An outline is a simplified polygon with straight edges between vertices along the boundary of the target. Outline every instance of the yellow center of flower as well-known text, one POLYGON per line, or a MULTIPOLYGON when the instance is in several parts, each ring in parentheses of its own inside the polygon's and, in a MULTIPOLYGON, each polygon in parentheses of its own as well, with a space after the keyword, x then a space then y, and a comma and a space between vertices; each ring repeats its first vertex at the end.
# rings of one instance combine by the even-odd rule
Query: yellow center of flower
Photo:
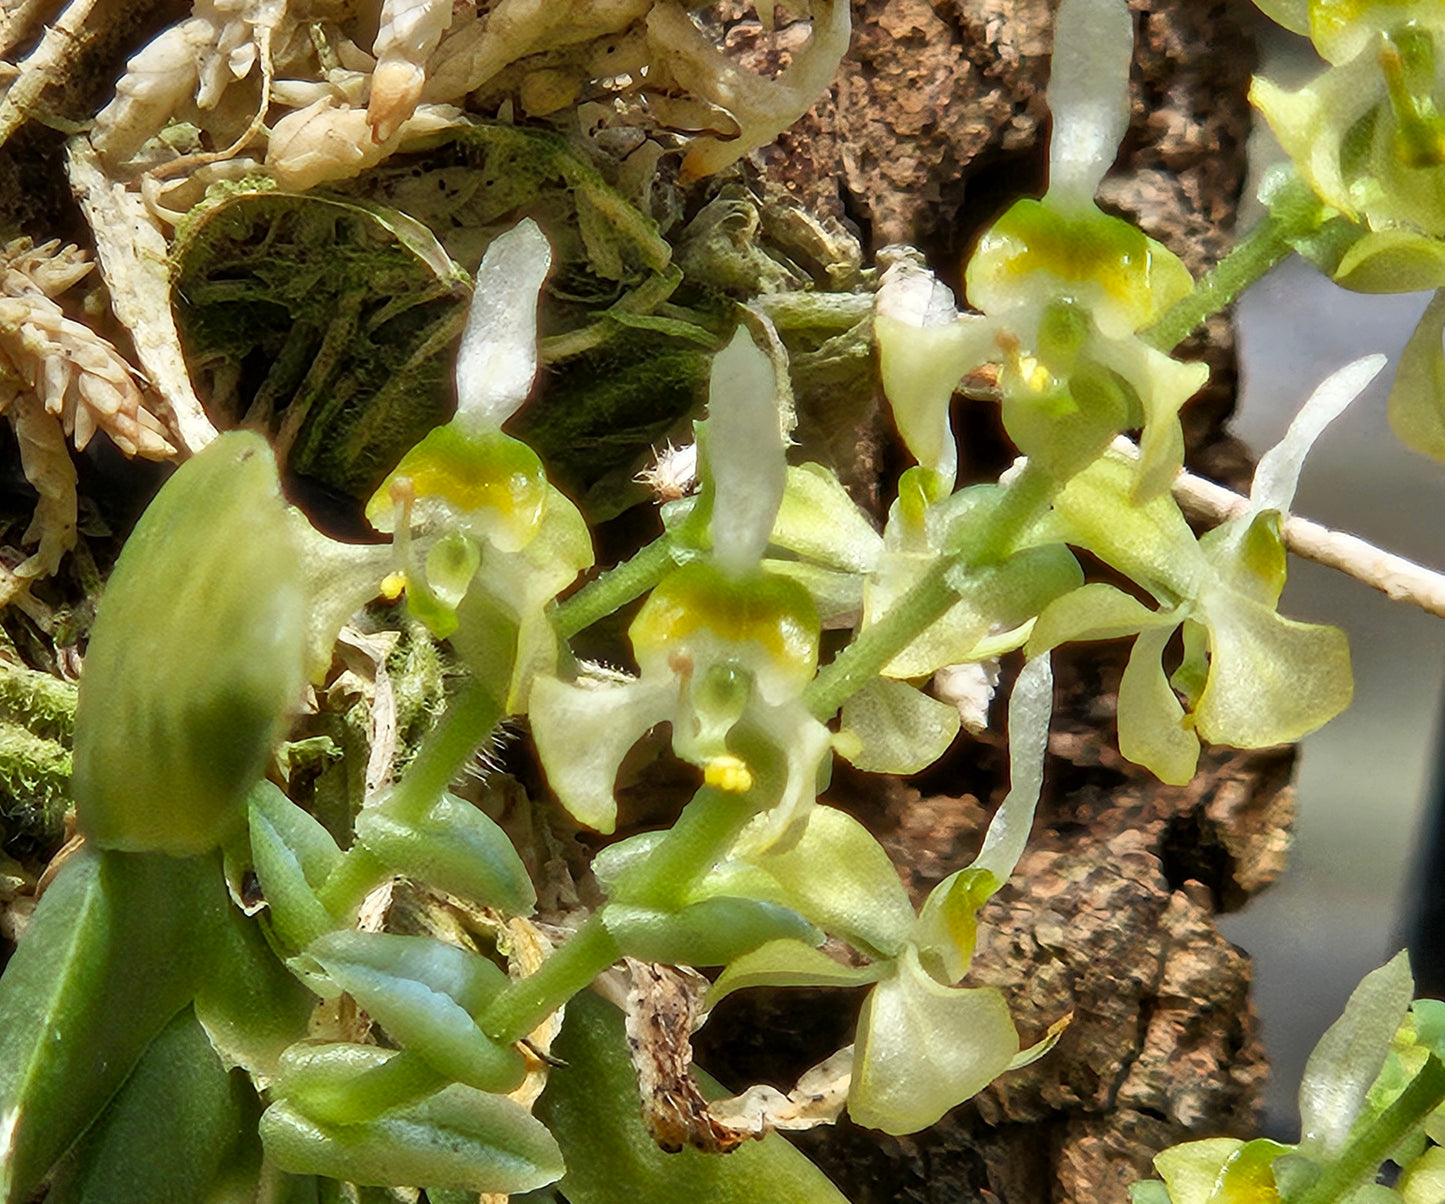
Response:
POLYGON ((730 753, 709 759, 704 768, 704 780, 706 785, 727 793, 742 794, 752 789, 753 777, 745 762, 730 753))

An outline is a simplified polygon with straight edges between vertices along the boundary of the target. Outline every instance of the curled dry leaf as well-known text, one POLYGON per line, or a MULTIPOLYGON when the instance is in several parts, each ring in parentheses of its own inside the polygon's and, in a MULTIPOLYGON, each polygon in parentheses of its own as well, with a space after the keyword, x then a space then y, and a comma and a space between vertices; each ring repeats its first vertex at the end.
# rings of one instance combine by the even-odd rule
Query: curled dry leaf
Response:
POLYGON ((842 1049, 804 1074, 793 1092, 786 1094, 770 1086, 756 1085, 736 1097, 709 1102, 704 1098, 692 1073, 691 1034, 703 1023, 702 1001, 710 983, 701 975, 690 969, 628 959, 624 961, 630 980, 624 1010, 628 1048, 638 1076, 644 1122, 659 1147, 672 1152, 688 1146, 708 1152, 725 1153, 776 1130, 802 1130, 836 1122, 846 1105, 853 1063, 853 1046, 842 1049))
POLYGON ((67 164, 70 181, 95 236, 99 261, 116 316, 130 332, 143 368, 169 410, 175 432, 184 450, 195 453, 217 436, 194 391, 172 315, 168 250, 165 237, 141 196, 106 177, 93 146, 85 137, 77 137, 68 144, 67 164))

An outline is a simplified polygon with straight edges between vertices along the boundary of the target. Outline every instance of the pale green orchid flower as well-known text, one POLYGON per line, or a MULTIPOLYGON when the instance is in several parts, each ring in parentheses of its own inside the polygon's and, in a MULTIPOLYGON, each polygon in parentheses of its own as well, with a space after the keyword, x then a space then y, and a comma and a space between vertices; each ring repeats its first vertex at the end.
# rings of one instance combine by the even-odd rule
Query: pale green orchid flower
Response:
POLYGON ((942 479, 934 491, 941 495, 953 487, 957 458, 948 421, 949 400, 962 378, 986 363, 1002 364, 999 380, 1004 424, 1019 448, 1061 480, 1093 460, 1120 430, 1144 428, 1136 495, 1147 498, 1166 490, 1184 455, 1177 413, 1208 376, 1204 365, 1177 362, 1135 336, 1193 288, 1191 274, 1173 254, 1133 226, 1098 209, 1092 198, 1127 126, 1132 21, 1122 0, 1064 0, 1058 11, 1054 39, 1070 51, 1054 61, 1048 94, 1055 127, 1050 147, 1050 185, 1044 199, 1019 201, 984 234, 964 273, 968 299, 981 313, 959 315, 950 292, 917 264, 905 261, 890 265, 879 290, 875 319, 882 377, 900 432, 921 465, 942 479))
POLYGON ((783 496, 787 470, 772 363, 742 328, 713 362, 709 415, 702 442, 711 550, 669 572, 655 589, 628 630, 641 671, 638 679, 595 686, 542 677, 533 685, 530 708, 532 731, 548 779, 563 804, 580 822, 605 833, 616 823, 615 776, 624 754, 648 729, 669 720, 675 753, 703 769, 706 785, 740 796, 761 789, 764 812, 745 840, 760 846, 770 843, 806 814, 816 795, 817 772, 830 743, 828 730, 808 713, 800 698, 817 666, 819 623, 813 602, 803 585, 760 567, 783 496))
POLYGON ((1054 501, 1064 538, 1094 553, 1144 587, 1159 605, 1155 610, 1110 585, 1092 582, 1050 604, 1040 615, 1027 645, 1031 656, 1070 640, 1138 636, 1118 690, 1119 751, 1169 784, 1184 784, 1193 777, 1202 740, 1246 749, 1293 742, 1338 714, 1350 702, 1352 683, 1347 642, 1339 629, 1282 619, 1276 609, 1287 571, 1280 527, 1293 496, 1306 452, 1324 428, 1383 369, 1384 355, 1359 359, 1327 378, 1304 405, 1285 436, 1258 464, 1248 512, 1196 540, 1172 499, 1166 497, 1132 508, 1125 504, 1131 471, 1126 459, 1111 454, 1075 477, 1054 501), (1180 625, 1184 628, 1184 661, 1171 680, 1160 661, 1180 625))
POLYGON ((1305 86, 1291 92, 1263 77, 1255 79, 1250 94, 1302 178, 1325 204, 1358 225, 1357 237, 1343 242, 1343 250, 1321 248, 1332 276, 1344 286, 1367 292, 1398 292, 1445 286, 1445 152, 1445 9, 1434 0, 1270 0, 1259 5, 1270 17, 1311 38, 1329 66, 1305 86))
POLYGON ((492 687, 508 712, 524 708, 531 675, 555 666, 556 641, 544 607, 592 561, 590 533, 577 509, 547 481, 541 462, 530 447, 503 432, 502 425, 527 399, 537 372, 537 311, 541 288, 551 264, 551 248, 538 226, 528 218, 495 240, 480 265, 456 366, 458 405, 454 419, 432 430, 407 453, 370 501, 366 516, 379 530, 392 532, 401 569, 387 583, 393 597, 405 587, 411 608, 438 636, 449 637, 481 681, 492 687))

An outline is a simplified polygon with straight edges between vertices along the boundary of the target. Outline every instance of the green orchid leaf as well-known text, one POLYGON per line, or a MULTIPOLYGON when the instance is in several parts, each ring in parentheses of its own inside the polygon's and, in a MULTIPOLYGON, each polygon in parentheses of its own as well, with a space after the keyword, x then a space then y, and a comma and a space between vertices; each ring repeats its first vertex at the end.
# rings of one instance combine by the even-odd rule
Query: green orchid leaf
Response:
POLYGON ((732 961, 714 983, 707 996, 707 1007, 712 1007, 732 992, 761 986, 820 987, 851 988, 875 982, 889 969, 886 961, 863 966, 847 966, 837 961, 821 950, 800 941, 783 939, 770 942, 732 961))
POLYGON ((965 989, 942 986, 922 968, 913 949, 905 949, 894 974, 877 983, 864 1005, 858 1024, 858 1043, 847 1111, 855 1123, 897 1135, 916 1132, 937 1122, 947 1111, 978 1093, 1006 1069, 1019 1050, 1018 1037, 1005 999, 996 988, 965 989))
POLYGON ((289 1099, 273 1103, 261 1117, 259 1129, 269 1160, 291 1174, 313 1174, 369 1186, 412 1186, 424 1183, 440 1188, 508 1194, 540 1187, 559 1178, 564 1170, 561 1153, 548 1130, 515 1101, 456 1083, 423 1100, 364 1123, 349 1125, 325 1124, 310 1117, 289 1099))
POLYGON ((888 957, 897 954, 915 921, 914 910, 890 857, 864 825, 839 809, 817 805, 810 810, 806 827, 797 842, 748 859, 782 885, 793 908, 822 929, 888 957))
POLYGON ((288 1048, 280 1058, 271 1097, 289 1101, 310 1119, 329 1125, 347 1126, 368 1122, 399 1106, 425 1098, 446 1086, 450 1080, 413 1052, 352 1043, 296 1044, 288 1048))
POLYGON ((341 989, 347 992, 402 1046, 417 1053, 442 1074, 485 1091, 506 1092, 515 1089, 526 1073, 522 1055, 515 1048, 498 1046, 482 1033, 473 1019, 507 983, 507 976, 497 966, 476 954, 430 938, 346 930, 329 933, 313 942, 305 951, 341 989))
POLYGON ((1209 631, 1210 673, 1195 710, 1195 724, 1201 737, 1212 742, 1242 748, 1254 748, 1294 742, 1344 710, 1350 702, 1353 687, 1347 638, 1337 628, 1306 624, 1283 618, 1270 608, 1220 588, 1211 586, 1199 596, 1200 617, 1209 631))
POLYGON ((789 908, 751 898, 711 897, 673 911, 616 903, 608 904, 599 915, 623 954, 641 960, 700 966, 721 966, 771 941, 790 939, 817 945, 823 936, 805 919, 789 908))
POLYGON ((832 471, 814 462, 787 468, 785 487, 769 543, 823 567, 855 573, 867 573, 874 567, 882 549, 882 539, 848 494, 832 471))
POLYGON ((1389 421, 1396 435, 1406 447, 1445 462, 1445 355, 1442 351, 1442 337, 1445 333, 1445 288, 1431 300, 1401 355, 1388 404, 1389 421))
POLYGON ((1227 1163, 1245 1147, 1241 1139, 1224 1137, 1188 1142, 1173 1146, 1154 1156, 1153 1163, 1167 1187, 1170 1204, 1213 1204, 1215 1187, 1227 1163))
POLYGON ((189 855, 215 848, 244 823, 246 795, 258 780, 304 685, 304 593, 299 562, 272 452, 253 432, 230 432, 182 466, 156 496, 127 541, 94 625, 78 699, 72 784, 81 829, 100 847, 189 855))
POLYGON ((111 1104, 59 1167, 47 1199, 52 1204, 151 1204, 162 1200, 199 1201, 208 1198, 207 1191, 246 1144, 255 1145, 254 1129, 260 1110, 256 1095, 243 1074, 226 1072, 193 1013, 186 1008, 151 1043, 111 1104))
POLYGON ((920 773, 945 753, 958 733, 960 722, 957 707, 933 699, 908 683, 877 677, 852 696, 842 708, 839 732, 833 741, 836 749, 858 768, 870 773, 911 774, 920 773))
POLYGON ((1391 1043, 1410 1006, 1414 985, 1407 954, 1402 951, 1383 967, 1367 974, 1351 995, 1340 1018, 1326 1031, 1307 1061, 1299 1093, 1302 1133, 1300 1152, 1313 1157, 1332 1158, 1342 1150, 1390 1050, 1391 1043))
POLYGON ((249 814, 252 862, 267 904, 272 928, 291 950, 304 949, 313 940, 338 926, 338 922, 316 894, 331 874, 341 863, 344 855, 324 827, 315 818, 292 802, 271 782, 261 782, 251 793, 249 814))
MULTIPOLYGON (((790 1204, 844 1204, 844 1196, 800 1152, 777 1133, 747 1144, 722 1157, 687 1148, 675 1153, 663 1152, 647 1131, 641 1117, 637 1081, 628 1053, 621 1012, 586 990, 569 1002, 562 1034, 551 1051, 563 1064, 549 1071, 547 1087, 536 1106, 537 1115, 554 1133, 567 1161, 567 1175, 558 1186, 570 1204, 675 1204, 686 1199, 716 1204, 750 1204, 785 1200, 790 1204)), ((703 1091, 714 1098, 727 1093, 700 1071, 693 1070, 703 1091)))
POLYGON ((446 793, 417 821, 399 813, 392 794, 363 809, 356 819, 356 838, 390 870, 468 900, 496 908, 509 915, 529 915, 536 903, 535 890, 519 855, 504 831, 477 807, 446 793))
POLYGON ((192 918, 227 904, 218 858, 178 859, 159 854, 133 855, 85 848, 70 857, 42 898, 0 981, 0 1134, 0 1203, 25 1204, 56 1160, 95 1119, 152 1040, 191 999, 207 959, 192 918))
POLYGON ((207 966, 199 981, 194 1005, 196 1016, 225 1064, 241 1066, 254 1075, 273 1075, 283 1049, 304 1036, 317 998, 300 984, 271 950, 256 919, 247 918, 222 895, 204 919, 204 947, 208 953, 207 966))

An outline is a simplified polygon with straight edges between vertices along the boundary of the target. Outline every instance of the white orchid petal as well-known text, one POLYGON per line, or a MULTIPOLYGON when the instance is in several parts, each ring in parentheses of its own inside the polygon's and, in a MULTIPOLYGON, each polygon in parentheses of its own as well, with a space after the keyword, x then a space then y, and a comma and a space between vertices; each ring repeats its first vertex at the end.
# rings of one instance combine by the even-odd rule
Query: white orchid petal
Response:
POLYGON ((1054 120, 1050 146, 1050 198, 1071 205, 1091 205, 1099 182, 1113 161, 1129 120, 1128 78, 1133 46, 1133 23, 1124 0, 1062 0, 1057 13, 1054 30, 1054 52, 1046 97, 1054 120))
POLYGON ((709 414, 705 449, 715 488, 712 531, 715 560, 726 572, 743 573, 756 570, 769 539, 783 495, 787 466, 776 398, 777 380, 769 357, 757 347, 745 327, 740 326, 729 345, 714 357, 710 381, 709 414))
POLYGON ((1009 878, 1025 848, 1042 786, 1044 765, 1053 701, 1053 680, 1049 655, 1044 654, 1026 662, 1015 683, 1008 707, 1008 728, 1010 755, 1010 791, 991 822, 981 850, 972 867, 988 870, 1000 885, 1009 878))
POLYGON ((532 684, 528 705, 532 734, 549 783, 566 809, 583 824, 605 834, 614 831, 617 807, 613 789, 619 765, 633 744, 652 727, 671 716, 677 690, 672 682, 656 683, 638 680, 592 688, 564 683, 552 677, 538 677, 532 684))
POLYGON ((1251 490, 1250 518, 1264 510, 1275 510, 1286 513, 1292 503, 1305 457, 1323 430, 1357 398, 1386 365, 1387 357, 1382 354, 1373 354, 1354 361, 1334 373, 1321 383, 1295 416, 1283 438, 1259 460, 1251 490))
POLYGON ((544 234, 530 218, 493 240, 478 269, 471 305, 456 362, 458 420, 477 426, 497 428, 521 406, 528 396, 537 373, 538 305, 541 287, 551 266, 552 250, 544 234))

